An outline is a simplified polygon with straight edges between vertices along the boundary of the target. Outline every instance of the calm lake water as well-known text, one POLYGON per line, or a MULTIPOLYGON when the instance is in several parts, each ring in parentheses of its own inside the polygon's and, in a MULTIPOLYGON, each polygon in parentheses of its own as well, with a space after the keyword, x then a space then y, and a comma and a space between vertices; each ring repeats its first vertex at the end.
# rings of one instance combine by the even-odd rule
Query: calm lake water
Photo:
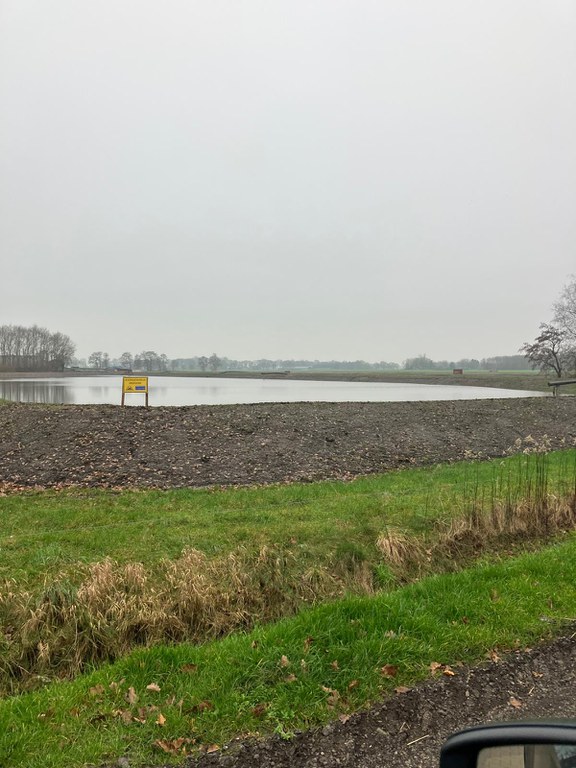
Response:
MULTIPOLYGON (((166 406, 240 404, 275 402, 365 402, 513 398, 546 395, 537 392, 451 385, 428 385, 401 383, 272 380, 264 379, 223 379, 192 377, 151 377, 149 379, 149 405, 154 406, 166 406)), ((88 377, 78 377, 0 380, 0 398, 20 402, 59 404, 120 404, 122 376, 88 377)), ((144 394, 126 395, 126 405, 144 406, 144 394)))

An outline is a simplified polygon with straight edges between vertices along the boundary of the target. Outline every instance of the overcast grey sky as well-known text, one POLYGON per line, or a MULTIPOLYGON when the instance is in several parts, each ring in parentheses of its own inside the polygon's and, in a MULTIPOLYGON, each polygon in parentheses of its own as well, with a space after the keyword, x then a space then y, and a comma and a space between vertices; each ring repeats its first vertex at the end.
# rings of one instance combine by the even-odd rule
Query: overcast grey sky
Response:
POLYGON ((424 353, 435 359, 514 354, 522 342, 532 339, 576 265, 576 6, 573 0, 108 0, 0 0, 0 183, 1 323, 38 324, 70 334, 81 357, 102 349, 114 356, 149 348, 172 357, 213 353, 235 357, 396 360, 424 353))

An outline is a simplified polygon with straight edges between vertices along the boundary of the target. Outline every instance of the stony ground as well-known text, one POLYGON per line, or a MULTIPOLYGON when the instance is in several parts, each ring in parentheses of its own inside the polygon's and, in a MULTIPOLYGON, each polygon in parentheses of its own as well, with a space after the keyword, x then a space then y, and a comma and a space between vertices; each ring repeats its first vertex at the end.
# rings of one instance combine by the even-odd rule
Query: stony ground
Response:
POLYGON ((164 488, 238 484, 254 484, 344 478, 405 466, 450 461, 470 456, 494 457, 504 455, 517 441, 530 435, 537 440, 547 439, 552 447, 576 441, 576 397, 439 402, 374 403, 310 403, 150 408, 106 406, 47 406, 19 404, 0 405, 0 489, 23 486, 54 487, 73 484, 109 487, 155 487, 164 488))

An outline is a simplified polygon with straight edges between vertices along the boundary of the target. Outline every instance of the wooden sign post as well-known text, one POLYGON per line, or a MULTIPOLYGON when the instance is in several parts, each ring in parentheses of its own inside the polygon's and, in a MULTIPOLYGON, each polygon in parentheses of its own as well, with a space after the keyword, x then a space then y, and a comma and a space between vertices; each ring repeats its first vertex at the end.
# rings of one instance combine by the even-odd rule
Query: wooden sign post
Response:
POLYGON ((148 385, 148 377, 133 377, 124 376, 122 384, 122 394, 121 405, 125 406, 125 394, 145 394, 145 406, 148 407, 148 394, 149 390, 148 385))

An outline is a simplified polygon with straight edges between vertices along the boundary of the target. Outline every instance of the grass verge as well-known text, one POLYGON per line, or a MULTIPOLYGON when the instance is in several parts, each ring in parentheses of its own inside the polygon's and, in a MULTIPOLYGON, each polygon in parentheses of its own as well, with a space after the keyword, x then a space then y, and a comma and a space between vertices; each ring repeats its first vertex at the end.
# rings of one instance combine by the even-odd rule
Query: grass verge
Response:
MULTIPOLYGON (((492 475, 486 475, 487 465, 477 465, 477 471, 452 500, 452 506, 441 511, 437 493, 431 505, 412 527, 390 525, 391 516, 377 515, 368 495, 368 511, 359 504, 364 498, 355 493, 357 528, 349 531, 338 526, 346 504, 331 496, 325 483, 311 490, 313 500, 324 515, 320 531, 331 521, 330 546, 311 535, 315 521, 302 521, 311 527, 283 544, 260 542, 274 525, 253 522, 256 543, 211 556, 191 548, 174 557, 146 563, 108 558, 90 563, 77 563, 46 571, 44 583, 28 589, 13 578, 0 586, 0 690, 12 694, 37 687, 56 677, 72 676, 93 665, 117 659, 137 647, 189 641, 202 642, 294 614, 303 606, 356 594, 369 594, 434 573, 458 569, 491 552, 493 556, 535 547, 576 527, 574 451, 563 454, 531 454, 492 464, 492 475), (366 525, 366 515, 372 515, 371 526, 366 525)), ((413 475, 420 480, 435 476, 433 470, 421 470, 413 475)), ((345 502, 350 500, 343 484, 337 485, 345 502)), ((233 491, 225 495, 231 502, 238 500, 233 491)))
MULTIPOLYGON (((184 549, 196 549, 210 557, 226 556, 242 545, 256 552, 260 547, 295 548, 313 564, 328 562, 344 541, 350 541, 366 558, 378 557, 376 541, 384 527, 401 528, 405 533, 423 534, 460 516, 476 505, 490 506, 494 499, 508 502, 534 496, 539 477, 545 469, 546 492, 561 496, 575 492, 576 449, 543 454, 529 453, 491 461, 464 461, 453 464, 397 471, 347 482, 329 482, 229 489, 154 491, 124 491, 84 490, 33 492, 0 496, 1 531, 0 536, 0 579, 13 579, 23 588, 31 589, 53 580, 61 571, 79 563, 92 563, 108 557, 120 563, 140 562, 150 569, 165 559, 178 558, 184 549)), ((533 451, 530 441, 524 449, 533 451)))
POLYGON ((0 763, 7 768, 71 768, 129 757, 132 765, 160 765, 189 751, 217 748, 234 737, 276 732, 288 736, 293 730, 318 725, 369 705, 402 685, 409 686, 429 676, 432 662, 450 666, 458 675, 458 664, 478 662, 490 652, 520 647, 548 637, 576 616, 576 539, 572 538, 545 550, 495 564, 484 563, 457 573, 434 576, 376 597, 347 599, 306 610, 291 619, 200 646, 184 645, 143 650, 70 682, 53 684, 43 690, 0 701, 0 763))

